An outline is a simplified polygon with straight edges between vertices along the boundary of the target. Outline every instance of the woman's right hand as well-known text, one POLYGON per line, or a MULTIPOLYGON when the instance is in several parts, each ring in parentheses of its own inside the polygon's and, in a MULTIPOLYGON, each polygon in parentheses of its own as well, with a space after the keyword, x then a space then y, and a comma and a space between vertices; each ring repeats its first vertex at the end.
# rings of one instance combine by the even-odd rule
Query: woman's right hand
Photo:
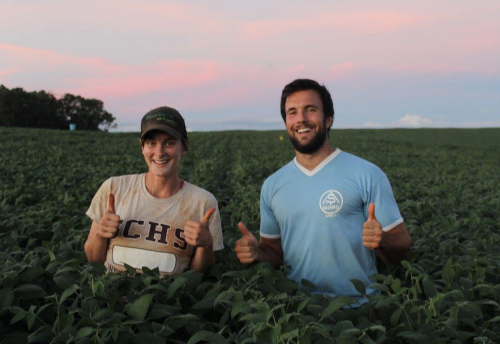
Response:
POLYGON ((115 237, 118 231, 118 227, 120 223, 120 217, 116 214, 115 209, 115 200, 114 195, 110 192, 108 200, 108 209, 104 214, 99 222, 98 235, 103 238, 108 239, 115 237))

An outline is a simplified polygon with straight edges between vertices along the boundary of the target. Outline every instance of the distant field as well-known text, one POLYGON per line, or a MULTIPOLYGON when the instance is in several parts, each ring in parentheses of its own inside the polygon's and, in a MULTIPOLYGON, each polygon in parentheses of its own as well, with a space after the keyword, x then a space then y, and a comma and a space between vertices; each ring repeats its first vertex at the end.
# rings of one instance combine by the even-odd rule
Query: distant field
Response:
POLYGON ((330 137, 334 146, 375 163, 387 173, 413 243, 411 260, 399 266, 388 266, 379 262, 379 273, 374 282, 381 295, 372 297, 369 303, 355 310, 342 308, 351 300, 310 295, 307 289, 286 280, 283 273, 261 264, 246 268, 239 264, 232 251, 239 236, 236 225, 241 219, 257 234, 259 223, 259 192, 264 179, 293 158, 293 150, 284 131, 255 132, 245 131, 190 133, 191 146, 182 163, 181 177, 212 192, 219 201, 226 249, 216 255, 217 263, 207 277, 188 272, 179 277, 160 279, 154 270, 142 274, 104 275, 101 266, 87 264, 82 248, 91 224, 85 213, 100 184, 110 176, 146 172, 137 133, 116 134, 29 129, 9 129, 1 127, 0 135, 0 342, 21 344, 25 342, 86 343, 114 342, 125 343, 261 343, 500 343, 500 129, 332 130, 330 137))

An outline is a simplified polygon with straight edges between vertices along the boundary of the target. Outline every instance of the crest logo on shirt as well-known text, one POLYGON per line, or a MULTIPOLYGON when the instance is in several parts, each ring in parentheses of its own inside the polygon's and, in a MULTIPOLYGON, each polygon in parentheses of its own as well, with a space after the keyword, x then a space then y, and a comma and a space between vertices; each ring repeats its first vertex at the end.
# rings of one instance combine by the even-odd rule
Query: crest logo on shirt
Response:
POLYGON ((339 212, 342 207, 343 203, 343 198, 339 191, 333 190, 328 190, 320 196, 319 204, 320 208, 326 215, 326 217, 334 217, 339 212))

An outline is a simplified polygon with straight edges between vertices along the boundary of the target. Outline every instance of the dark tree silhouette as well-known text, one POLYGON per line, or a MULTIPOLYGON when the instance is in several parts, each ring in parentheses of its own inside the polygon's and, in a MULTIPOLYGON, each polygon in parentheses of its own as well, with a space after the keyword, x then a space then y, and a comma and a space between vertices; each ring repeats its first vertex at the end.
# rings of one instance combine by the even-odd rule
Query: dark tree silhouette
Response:
POLYGON ((87 99, 82 97, 69 94, 65 94, 62 98, 58 100, 50 93, 42 91, 27 92, 21 88, 15 88, 10 90, 4 86, 0 84, 0 126, 19 127, 53 128, 58 129, 68 129, 70 123, 75 123, 78 130, 96 130, 100 129, 106 131, 110 128, 116 127, 115 117, 104 109, 104 105, 102 101, 95 99, 87 99))

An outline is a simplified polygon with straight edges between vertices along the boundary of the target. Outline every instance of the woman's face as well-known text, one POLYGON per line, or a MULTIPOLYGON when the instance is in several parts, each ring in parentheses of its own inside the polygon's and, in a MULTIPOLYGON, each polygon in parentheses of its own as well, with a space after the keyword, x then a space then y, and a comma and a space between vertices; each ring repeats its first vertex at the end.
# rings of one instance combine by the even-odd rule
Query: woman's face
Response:
POLYGON ((153 174, 154 176, 168 178, 168 177, 177 176, 178 172, 178 165, 182 155, 185 153, 181 140, 174 138, 167 133, 159 131, 155 131, 145 139, 142 148, 142 153, 149 168, 149 172, 153 174))

